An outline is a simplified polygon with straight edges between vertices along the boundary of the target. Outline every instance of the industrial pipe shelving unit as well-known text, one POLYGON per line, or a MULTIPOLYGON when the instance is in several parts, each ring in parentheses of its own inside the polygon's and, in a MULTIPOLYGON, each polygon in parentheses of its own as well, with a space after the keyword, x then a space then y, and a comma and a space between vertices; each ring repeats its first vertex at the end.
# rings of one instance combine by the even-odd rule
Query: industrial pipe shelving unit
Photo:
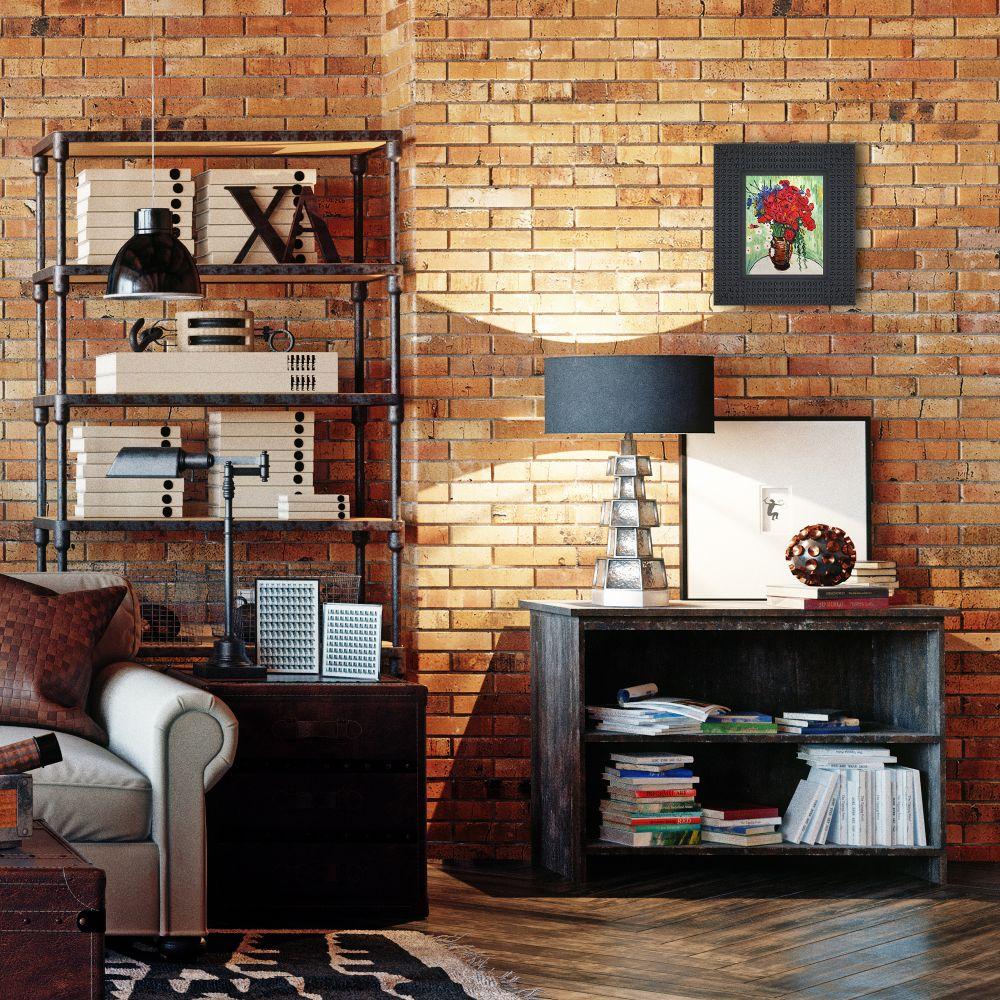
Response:
POLYGON ((405 530, 400 511, 401 475, 401 427, 404 415, 400 367, 400 294, 398 182, 401 135, 399 131, 360 131, 156 132, 155 142, 159 158, 258 157, 349 157, 352 182, 353 220, 353 259, 352 263, 203 265, 198 268, 203 284, 350 284, 354 326, 353 391, 315 394, 256 393, 248 394, 179 393, 173 394, 118 394, 70 393, 67 389, 67 301, 71 285, 104 283, 110 265, 71 264, 67 260, 67 162, 74 157, 149 157, 152 148, 149 132, 55 132, 45 137, 32 149, 36 192, 36 267, 32 277, 36 324, 36 393, 33 402, 36 431, 37 514, 33 519, 37 569, 46 570, 48 544, 54 544, 56 569, 66 570, 72 534, 79 531, 221 529, 221 519, 208 518, 100 520, 68 517, 68 426, 72 410, 113 406, 322 407, 350 409, 354 433, 354 516, 340 521, 239 521, 242 526, 280 530, 327 530, 351 533, 363 598, 366 576, 366 548, 373 532, 386 535, 391 562, 390 666, 398 673, 400 663, 401 558, 405 530), (364 323, 368 284, 385 280, 389 306, 389 392, 366 392, 364 323), (366 424, 384 409, 390 429, 390 517, 366 516, 366 424), (388 198, 388 261, 365 262, 365 179, 371 155, 383 155, 387 162, 388 198), (46 179, 51 161, 55 168, 55 261, 47 263, 46 179), (46 430, 50 419, 55 423, 56 471, 54 517, 50 509, 46 430), (55 374, 51 392, 47 375, 49 300, 54 299, 55 374))

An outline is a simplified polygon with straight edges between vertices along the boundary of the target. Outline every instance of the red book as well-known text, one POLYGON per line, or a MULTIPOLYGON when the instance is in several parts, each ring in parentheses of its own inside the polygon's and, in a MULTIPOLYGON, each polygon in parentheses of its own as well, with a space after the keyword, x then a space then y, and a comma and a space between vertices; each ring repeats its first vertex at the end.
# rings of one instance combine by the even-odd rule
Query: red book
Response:
POLYGON ((776 807, 747 803, 738 803, 730 806, 708 805, 703 807, 703 815, 707 818, 725 820, 775 818, 780 818, 780 810, 776 807))
POLYGON ((695 799, 695 791, 692 789, 670 789, 648 790, 636 789, 634 793, 635 797, 640 798, 686 798, 695 799))
POLYGON ((626 822, 630 825, 634 826, 653 825, 697 825, 701 823, 701 817, 685 816, 675 816, 668 813, 645 817, 635 817, 629 818, 626 822))
POLYGON ((768 602, 769 606, 801 609, 808 610, 855 610, 889 608, 890 601, 889 597, 878 598, 769 598, 768 602))

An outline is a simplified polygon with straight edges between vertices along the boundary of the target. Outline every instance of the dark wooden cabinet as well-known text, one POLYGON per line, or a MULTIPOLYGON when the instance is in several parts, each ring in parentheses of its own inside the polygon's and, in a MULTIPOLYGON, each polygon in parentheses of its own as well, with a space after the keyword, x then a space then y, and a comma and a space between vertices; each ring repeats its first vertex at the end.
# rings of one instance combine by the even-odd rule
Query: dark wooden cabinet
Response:
POLYGON ((213 928, 313 928, 381 925, 426 917, 425 687, 388 678, 376 683, 344 683, 288 674, 257 682, 195 681, 227 702, 239 721, 239 742, 234 767, 207 796, 209 925, 213 928))
POLYGON ((578 882, 586 878, 590 864, 612 857, 668 858, 752 855, 759 858, 868 858, 941 882, 945 880, 944 805, 943 609, 911 606, 869 611, 796 611, 751 604, 685 602, 658 609, 617 609, 580 602, 521 601, 531 613, 532 700, 532 806, 533 854, 537 863, 578 882), (928 847, 870 847, 781 844, 755 848, 719 845, 631 848, 598 840, 599 802, 606 792, 602 772, 613 748, 641 751, 673 750, 694 755, 702 795, 718 800, 767 802, 784 808, 807 769, 795 754, 801 743, 875 744, 889 747, 901 763, 921 771, 928 847), (778 712, 795 707, 835 706, 863 718, 862 733, 805 737, 788 734, 704 734, 637 736, 588 731, 585 705, 613 704, 619 688, 652 681, 663 695, 689 697, 733 707, 778 712))

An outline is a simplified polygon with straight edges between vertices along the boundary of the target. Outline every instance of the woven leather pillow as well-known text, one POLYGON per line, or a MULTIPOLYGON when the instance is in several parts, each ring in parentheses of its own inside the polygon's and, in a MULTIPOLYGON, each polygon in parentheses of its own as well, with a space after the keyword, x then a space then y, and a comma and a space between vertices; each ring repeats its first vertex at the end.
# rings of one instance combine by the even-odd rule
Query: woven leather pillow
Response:
POLYGON ((127 592, 124 586, 59 594, 40 586, 0 575, 0 722, 66 731, 103 744, 108 740, 101 728, 84 711, 91 682, 94 650, 127 592))

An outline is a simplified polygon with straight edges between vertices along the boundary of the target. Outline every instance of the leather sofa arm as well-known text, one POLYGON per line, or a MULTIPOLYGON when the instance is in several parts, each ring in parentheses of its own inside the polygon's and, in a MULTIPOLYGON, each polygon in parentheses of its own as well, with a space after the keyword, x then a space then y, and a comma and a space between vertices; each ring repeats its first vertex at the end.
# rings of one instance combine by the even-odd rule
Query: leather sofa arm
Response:
POLYGON ((206 919, 205 892, 206 856, 204 795, 232 766, 237 744, 237 721, 227 705, 209 693, 172 676, 132 662, 118 662, 107 667, 95 678, 91 694, 91 711, 109 735, 109 749, 141 771, 152 785, 152 812, 151 835, 160 852, 160 922, 162 935, 203 935, 206 919))

